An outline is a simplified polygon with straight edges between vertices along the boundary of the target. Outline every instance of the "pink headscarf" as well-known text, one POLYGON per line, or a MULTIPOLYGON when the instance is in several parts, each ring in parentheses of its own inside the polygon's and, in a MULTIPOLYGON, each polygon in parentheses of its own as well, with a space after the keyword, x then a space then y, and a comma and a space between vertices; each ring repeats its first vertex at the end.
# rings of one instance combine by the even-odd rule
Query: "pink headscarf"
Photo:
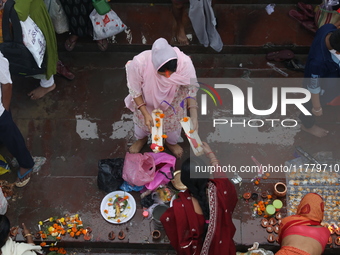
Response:
POLYGON ((198 87, 196 80, 196 75, 194 67, 190 57, 186 55, 177 48, 170 46, 164 38, 159 38, 154 43, 151 51, 149 50, 145 51, 134 57, 134 59, 126 64, 127 80, 130 93, 125 99, 126 106, 132 111, 134 111, 136 106, 133 100, 133 96, 143 95, 144 101, 149 112, 157 108, 165 110, 169 107, 166 103, 162 103, 165 99, 169 104, 173 101, 178 85, 194 85, 198 87), (168 78, 167 78, 157 73, 157 70, 164 64, 173 59, 177 59, 177 70, 168 78), (131 93, 132 90, 135 93, 131 93))

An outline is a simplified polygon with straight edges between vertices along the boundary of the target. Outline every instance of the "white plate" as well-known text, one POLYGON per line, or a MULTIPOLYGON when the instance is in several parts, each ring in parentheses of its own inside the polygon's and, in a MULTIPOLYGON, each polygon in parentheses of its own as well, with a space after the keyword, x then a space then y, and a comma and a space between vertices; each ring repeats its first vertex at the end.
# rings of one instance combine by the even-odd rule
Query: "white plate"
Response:
POLYGON ((104 219, 111 223, 116 224, 121 224, 126 222, 130 220, 134 215, 136 211, 136 204, 135 200, 131 194, 127 192, 121 191, 115 191, 106 195, 101 202, 100 211, 104 219), (128 196, 128 204, 126 208, 121 214, 122 214, 119 218, 115 219, 111 218, 111 219, 108 218, 109 216, 114 217, 115 215, 115 209, 113 206, 109 206, 108 203, 110 203, 109 199, 112 199, 112 203, 117 197, 121 197, 123 198, 124 196, 128 196), (107 214, 103 211, 106 210, 109 212, 107 214))

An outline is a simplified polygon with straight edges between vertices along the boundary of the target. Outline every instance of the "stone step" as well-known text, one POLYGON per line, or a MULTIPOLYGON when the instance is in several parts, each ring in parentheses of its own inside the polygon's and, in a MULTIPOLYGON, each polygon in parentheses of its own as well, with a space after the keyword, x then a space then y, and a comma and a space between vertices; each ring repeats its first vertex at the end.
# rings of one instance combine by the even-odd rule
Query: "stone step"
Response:
MULTIPOLYGON (((224 4, 218 3, 213 5, 217 21, 217 29, 222 39, 224 46, 221 53, 234 54, 263 54, 270 51, 286 48, 294 50, 295 53, 307 54, 314 35, 297 22, 287 15, 290 9, 297 9, 296 4, 278 4, 275 8, 274 14, 268 15, 265 10, 265 4, 224 4)), ((175 39, 174 20, 171 9, 171 3, 115 3, 110 5, 129 29, 111 38, 108 51, 123 52, 139 52, 150 48, 153 42, 160 37, 167 39, 172 45, 178 45, 175 39)), ((187 36, 192 38, 189 46, 180 46, 180 48, 189 53, 203 53, 212 54, 216 53, 211 47, 206 48, 199 43, 192 28, 190 20, 187 16, 185 19, 185 25, 187 36)), ((88 37, 78 39, 75 51, 98 51, 97 45, 93 43, 92 38, 88 37)), ((64 42, 68 34, 57 35, 58 41, 58 47, 60 51, 64 51, 64 42)))

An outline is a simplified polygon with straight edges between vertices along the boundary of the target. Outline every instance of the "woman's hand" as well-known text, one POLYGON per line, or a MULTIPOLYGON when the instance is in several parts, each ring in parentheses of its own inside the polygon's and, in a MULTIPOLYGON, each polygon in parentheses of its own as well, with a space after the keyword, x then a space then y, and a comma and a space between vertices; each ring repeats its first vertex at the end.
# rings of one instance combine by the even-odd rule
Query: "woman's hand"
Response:
POLYGON ((145 124, 148 128, 151 134, 152 130, 153 125, 154 126, 152 117, 149 113, 145 113, 144 116, 144 120, 145 124))
POLYGON ((210 147, 206 142, 202 142, 202 147, 205 154, 211 153, 212 151, 210 147))
POLYGON ((28 234, 30 234, 30 232, 27 227, 26 227, 24 223, 22 223, 22 229, 23 227, 22 234, 24 236, 28 234))

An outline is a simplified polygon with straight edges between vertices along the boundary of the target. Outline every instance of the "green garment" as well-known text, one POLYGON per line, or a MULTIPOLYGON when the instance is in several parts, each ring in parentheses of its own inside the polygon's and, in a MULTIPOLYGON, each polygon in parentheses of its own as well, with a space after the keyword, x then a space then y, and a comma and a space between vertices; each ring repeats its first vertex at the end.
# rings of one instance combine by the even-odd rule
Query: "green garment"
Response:
POLYGON ((37 25, 41 30, 44 36, 46 41, 46 45, 45 58, 47 66, 46 73, 46 79, 50 79, 52 75, 56 74, 56 67, 58 59, 57 44, 54 28, 48 12, 46 8, 45 4, 43 0, 15 0, 15 4, 14 7, 17 13, 20 20, 24 21, 30 16, 31 18, 37 25))

